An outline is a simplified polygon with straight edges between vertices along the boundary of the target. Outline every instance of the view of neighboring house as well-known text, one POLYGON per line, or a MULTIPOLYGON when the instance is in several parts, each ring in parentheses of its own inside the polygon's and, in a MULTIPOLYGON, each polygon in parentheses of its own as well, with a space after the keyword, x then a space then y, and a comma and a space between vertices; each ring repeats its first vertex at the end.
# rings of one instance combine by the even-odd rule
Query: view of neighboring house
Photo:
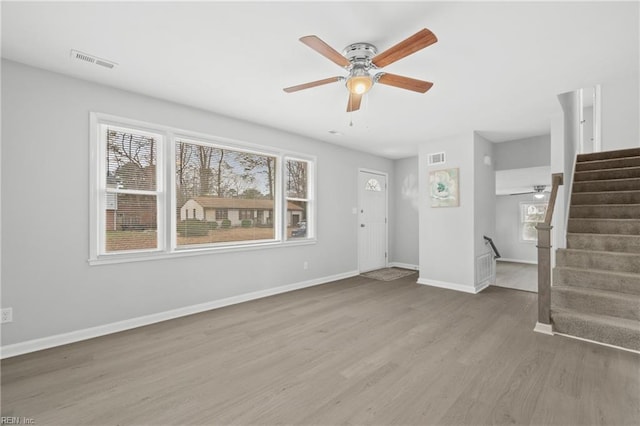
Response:
MULTIPOLYGON (((269 199, 256 199, 222 198, 210 196, 201 196, 187 200, 180 210, 180 220, 194 219, 203 220, 208 222, 219 221, 226 219, 230 221, 232 226, 240 226, 243 220, 251 220, 253 225, 273 225, 273 217, 274 201, 269 199)), ((302 207, 292 202, 287 202, 287 226, 290 227, 296 225, 305 219, 305 212, 302 207)))

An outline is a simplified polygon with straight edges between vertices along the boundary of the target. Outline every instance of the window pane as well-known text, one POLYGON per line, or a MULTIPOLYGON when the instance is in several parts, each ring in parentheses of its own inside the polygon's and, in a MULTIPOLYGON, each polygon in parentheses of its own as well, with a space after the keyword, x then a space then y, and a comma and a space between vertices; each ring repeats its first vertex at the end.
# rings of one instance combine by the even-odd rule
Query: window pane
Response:
POLYGON ((110 128, 107 132, 107 187, 122 189, 143 190, 156 190, 156 162, 158 141, 152 137, 122 130, 110 128))
POLYGON ((179 139, 176 144, 176 167, 177 245, 182 246, 190 245, 275 239, 274 220, 274 207, 276 164, 275 157, 226 149, 179 139))
POLYGON ((521 237, 523 241, 537 241, 537 231, 534 227, 539 223, 544 222, 548 203, 544 201, 544 203, 520 203, 521 213, 521 237))
POLYGON ((287 238, 308 238, 308 202, 302 201, 287 201, 287 238))
POLYGON ((306 161, 291 160, 287 159, 286 162, 286 173, 285 177, 286 181, 286 196, 290 198, 294 198, 307 199, 307 188, 308 165, 306 161))
POLYGON ((121 194, 107 193, 105 205, 105 252, 112 252, 147 249, 154 249, 158 247, 157 236, 157 198, 153 195, 121 194))
POLYGON ((365 186, 365 190, 378 192, 382 191, 381 185, 380 185, 379 181, 373 178, 372 178, 367 181, 367 182, 365 186))

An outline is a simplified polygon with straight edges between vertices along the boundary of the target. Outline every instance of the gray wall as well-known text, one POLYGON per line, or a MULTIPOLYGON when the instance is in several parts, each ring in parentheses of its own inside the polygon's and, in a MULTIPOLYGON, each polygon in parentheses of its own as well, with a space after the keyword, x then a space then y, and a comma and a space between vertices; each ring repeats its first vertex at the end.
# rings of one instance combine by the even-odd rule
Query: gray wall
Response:
POLYGON ((521 195, 502 195, 496 197, 496 232, 494 241, 503 259, 528 263, 537 263, 537 251, 535 242, 525 242, 520 239, 520 202, 533 202, 532 194, 523 194, 521 195))
POLYGON ((420 191, 419 244, 420 275, 419 282, 423 283, 473 291, 475 279, 474 242, 474 173, 473 134, 468 133, 427 142, 420 146, 419 165, 419 186, 425 190, 420 191), (460 206, 431 208, 428 188, 429 170, 459 168, 459 184, 460 206), (446 152, 446 165, 428 166, 428 153, 446 152))
POLYGON ((419 160, 420 187, 425 189, 420 192, 419 241, 420 277, 418 283, 437 286, 475 293, 480 287, 476 281, 476 257, 489 251, 484 242, 483 235, 492 236, 495 232, 495 173, 492 165, 485 165, 484 160, 485 155, 493 158, 493 144, 476 133, 467 133, 427 142, 421 145, 419 160), (459 191, 460 203, 459 207, 431 207, 428 188, 429 172, 436 169, 459 168, 459 191), (437 152, 446 152, 446 164, 428 166, 428 154, 437 152))
POLYGON ((394 161, 394 184, 392 190, 394 197, 392 202, 395 214, 395 219, 392 226, 393 232, 390 228, 391 240, 391 262, 401 266, 417 268, 419 263, 419 240, 418 236, 419 218, 419 208, 420 204, 419 197, 418 173, 419 159, 417 156, 394 161))
POLYGON ((357 216, 352 213, 357 201, 357 176, 359 167, 383 171, 393 176, 393 161, 176 104, 71 78, 7 61, 2 62, 2 307, 14 307, 14 322, 2 325, 2 346, 103 325, 272 288, 357 271, 357 216), (318 205, 317 244, 107 265, 89 266, 89 114, 91 110, 223 137, 310 154, 317 156, 317 201, 318 205), (309 270, 303 270, 303 261, 309 261, 309 270))
POLYGON ((495 144, 494 151, 495 161, 494 170, 505 170, 544 166, 548 166, 551 160, 550 155, 550 134, 531 137, 505 142, 495 144))

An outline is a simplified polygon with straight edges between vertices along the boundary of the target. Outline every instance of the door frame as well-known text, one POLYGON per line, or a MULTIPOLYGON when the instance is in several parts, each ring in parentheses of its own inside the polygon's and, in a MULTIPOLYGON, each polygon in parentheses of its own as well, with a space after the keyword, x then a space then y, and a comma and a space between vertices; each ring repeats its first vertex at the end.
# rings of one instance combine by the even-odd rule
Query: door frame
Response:
POLYGON ((389 234, 388 230, 389 220, 389 198, 388 194, 389 190, 389 177, 388 173, 377 170, 365 168, 358 168, 358 172, 356 176, 357 200, 356 225, 357 225, 357 252, 358 272, 362 272, 360 261, 361 232, 359 232, 360 224, 360 212, 362 204, 362 188, 360 188, 360 176, 362 172, 379 175, 385 177, 385 182, 386 186, 385 191, 385 251, 385 267, 388 267, 389 263, 389 234))

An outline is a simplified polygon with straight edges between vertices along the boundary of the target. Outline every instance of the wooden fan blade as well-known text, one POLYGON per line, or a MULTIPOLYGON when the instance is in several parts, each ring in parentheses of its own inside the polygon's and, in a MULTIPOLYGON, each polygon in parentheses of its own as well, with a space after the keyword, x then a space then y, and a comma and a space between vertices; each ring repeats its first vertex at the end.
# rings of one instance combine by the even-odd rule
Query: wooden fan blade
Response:
POLYGON ((411 78, 393 74, 387 73, 381 73, 376 76, 377 82, 383 84, 417 92, 424 93, 430 89, 433 85, 433 83, 427 81, 419 80, 411 78))
POLYGON ((339 76, 337 77, 333 77, 320 80, 311 82, 290 87, 282 89, 286 92, 290 93, 314 87, 331 83, 339 81, 344 78, 339 76))
POLYGON ((429 29, 424 28, 412 36, 404 40, 381 53, 377 55, 372 59, 372 63, 376 66, 380 68, 388 65, 430 45, 438 41, 436 37, 429 29))
POLYGON ((340 66, 347 67, 351 65, 350 61, 318 37, 314 35, 310 35, 299 38, 300 41, 335 63, 340 66))
POLYGON ((359 110, 361 104, 362 94, 355 94, 350 92, 347 108, 347 112, 351 112, 354 111, 359 110))

